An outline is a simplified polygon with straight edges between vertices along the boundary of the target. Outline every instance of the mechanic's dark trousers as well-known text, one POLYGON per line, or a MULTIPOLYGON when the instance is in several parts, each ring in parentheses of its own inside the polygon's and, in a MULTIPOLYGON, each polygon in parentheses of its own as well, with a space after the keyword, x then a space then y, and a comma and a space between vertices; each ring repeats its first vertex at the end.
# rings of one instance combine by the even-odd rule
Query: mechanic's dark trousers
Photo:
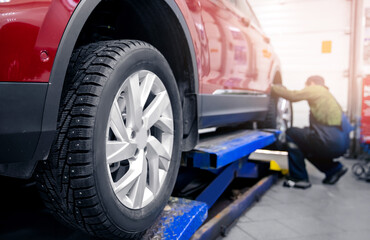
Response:
POLYGON ((311 118, 311 127, 301 128, 297 128, 293 127, 288 129, 286 133, 287 137, 287 145, 289 164, 289 174, 291 178, 298 180, 309 180, 305 165, 305 158, 309 160, 317 169, 329 176, 335 173, 343 167, 340 162, 336 162, 332 159, 342 156, 347 150, 349 143, 349 139, 348 132, 342 131, 342 129, 338 127, 318 125, 311 118))

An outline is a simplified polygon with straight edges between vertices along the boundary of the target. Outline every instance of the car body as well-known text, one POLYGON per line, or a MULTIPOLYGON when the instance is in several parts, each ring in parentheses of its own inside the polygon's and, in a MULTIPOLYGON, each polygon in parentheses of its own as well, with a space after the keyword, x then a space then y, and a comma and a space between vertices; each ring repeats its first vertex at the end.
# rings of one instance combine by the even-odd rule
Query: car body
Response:
POLYGON ((262 120, 267 110, 269 92, 271 83, 281 81, 279 62, 257 20, 246 1, 232 0, 162 0, 151 3, 143 1, 118 3, 114 1, 86 0, 5 0, 0 2, 0 143, 0 174, 25 178, 30 177, 38 160, 46 159, 50 150, 56 130, 58 111, 68 65, 73 49, 80 46, 104 37, 113 39, 122 37, 139 39, 150 43, 162 52, 169 62, 176 78, 180 79, 179 88, 183 99, 184 123, 184 142, 183 150, 189 150, 196 144, 198 129, 202 128, 232 124, 250 120, 262 120), (104 13, 116 4, 135 10, 135 14, 125 12, 126 16, 120 16, 115 10, 113 14, 115 19, 104 19, 104 13), (139 27, 146 22, 153 20, 146 29, 149 33, 124 25, 123 21, 135 21, 137 17, 139 27), (145 17, 139 15, 138 4, 148 4, 147 8, 143 7, 140 11, 149 11, 149 6, 152 13, 145 17), (161 35, 157 37, 153 29, 161 35), (122 21, 121 25, 116 21, 122 21))
POLYGON ((263 128, 275 128, 280 121, 286 125, 291 119, 283 118, 287 104, 282 104, 269 95, 271 83, 282 83, 279 61, 253 12, 245 0, 0 0, 0 175, 22 178, 35 177, 40 194, 47 208, 63 222, 97 237, 112 239, 122 238, 139 239, 157 218, 167 202, 176 181, 182 152, 192 150, 198 141, 200 129, 235 125, 258 120, 263 128))

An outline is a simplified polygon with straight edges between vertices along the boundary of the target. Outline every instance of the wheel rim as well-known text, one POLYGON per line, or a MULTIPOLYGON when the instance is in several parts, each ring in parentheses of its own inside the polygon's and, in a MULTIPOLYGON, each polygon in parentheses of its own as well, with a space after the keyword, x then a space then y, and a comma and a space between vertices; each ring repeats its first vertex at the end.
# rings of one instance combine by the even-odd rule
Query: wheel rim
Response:
POLYGON ((276 128, 282 132, 285 132, 288 128, 292 126, 292 111, 290 102, 285 99, 281 98, 279 98, 277 104, 277 117, 276 128))
POLYGON ((364 167, 357 163, 352 166, 352 170, 356 177, 361 177, 365 172, 365 171, 364 167))
POLYGON ((141 70, 133 74, 125 80, 116 95, 111 108, 107 129, 106 138, 106 162, 112 187, 115 194, 122 204, 131 209, 139 209, 144 207, 154 200, 158 195, 169 170, 173 146, 174 136, 174 131, 173 114, 169 96, 164 85, 157 75, 149 71, 141 70))

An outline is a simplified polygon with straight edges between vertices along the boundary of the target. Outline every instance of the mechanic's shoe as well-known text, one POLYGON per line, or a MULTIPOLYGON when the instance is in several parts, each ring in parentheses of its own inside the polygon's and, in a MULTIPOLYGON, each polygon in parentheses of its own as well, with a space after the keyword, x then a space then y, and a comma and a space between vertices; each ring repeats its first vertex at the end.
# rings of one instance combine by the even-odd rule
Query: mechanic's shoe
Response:
POLYGON ((283 184, 284 187, 295 188, 306 189, 311 187, 311 183, 309 181, 305 180, 293 180, 289 179, 291 180, 285 180, 283 184))
POLYGON ((325 180, 324 178, 322 182, 324 184, 328 184, 332 185, 336 183, 348 170, 348 168, 344 166, 343 167, 338 170, 338 171, 333 174, 329 176, 326 176, 325 180))

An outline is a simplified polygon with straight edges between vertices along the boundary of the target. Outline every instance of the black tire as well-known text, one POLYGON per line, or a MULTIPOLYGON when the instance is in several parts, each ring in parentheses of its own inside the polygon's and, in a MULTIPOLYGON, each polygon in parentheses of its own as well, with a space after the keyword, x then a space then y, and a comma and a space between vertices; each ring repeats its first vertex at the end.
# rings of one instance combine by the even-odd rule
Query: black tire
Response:
POLYGON ((182 114, 179 94, 175 79, 169 66, 164 57, 153 47, 146 43, 139 41, 121 40, 123 41, 110 41, 94 43, 80 48, 73 52, 67 75, 70 83, 64 95, 60 111, 57 136, 48 160, 40 162, 36 176, 40 193, 47 207, 57 218, 75 228, 80 229, 94 236, 110 239, 137 239, 141 237, 147 228, 149 228, 159 215, 167 202, 175 183, 180 162, 182 131, 182 114), (162 81, 168 93, 173 112, 174 132, 173 148, 169 170, 157 197, 147 205, 139 209, 131 209, 122 204, 116 196, 110 184, 109 173, 105 160, 105 141, 108 118, 114 97, 119 88, 127 77, 137 70, 147 70, 156 74, 162 81))

